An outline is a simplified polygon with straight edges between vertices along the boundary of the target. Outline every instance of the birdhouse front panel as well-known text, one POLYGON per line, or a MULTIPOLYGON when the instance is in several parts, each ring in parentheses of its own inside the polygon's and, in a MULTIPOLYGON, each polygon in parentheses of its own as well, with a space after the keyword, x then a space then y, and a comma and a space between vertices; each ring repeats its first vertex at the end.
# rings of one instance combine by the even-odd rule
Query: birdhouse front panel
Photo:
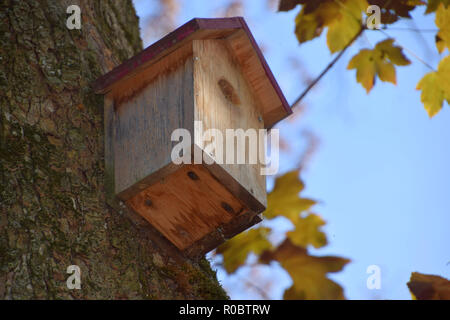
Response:
MULTIPOLYGON (((245 78, 239 63, 230 48, 228 41, 224 39, 218 40, 193 40, 194 62, 194 76, 195 120, 202 122, 203 130, 218 129, 224 137, 223 142, 227 144, 226 129, 241 129, 245 132, 250 129, 249 135, 258 134, 260 130, 264 129, 261 106, 257 101, 254 93, 245 78)), ((265 176, 260 174, 261 164, 258 160, 252 165, 249 160, 251 151, 255 157, 260 150, 259 146, 246 137, 244 148, 238 142, 238 138, 233 137, 234 154, 231 161, 226 161, 227 153, 223 152, 221 159, 217 159, 217 154, 210 154, 211 157, 221 164, 223 168, 247 190, 265 207, 267 203, 266 196, 266 181, 265 176), (244 152, 245 163, 238 163, 237 158, 238 152, 244 152)), ((203 138, 199 133, 195 137, 197 146, 201 144, 199 140, 203 138)), ((215 150, 223 148, 216 143, 217 141, 211 140, 215 150)))
POLYGON ((266 155, 259 143, 255 144, 250 137, 265 128, 269 128, 289 114, 290 110, 243 19, 239 18, 219 19, 194 19, 96 81, 94 85, 96 92, 105 94, 105 175, 108 199, 120 198, 130 208, 138 213, 179 249, 189 252, 194 248, 203 253, 213 249, 227 239, 261 221, 258 214, 266 208, 265 176, 261 174, 260 154, 266 155), (189 153, 182 152, 176 156, 190 161, 179 164, 174 160, 174 147, 179 141, 172 141, 172 133, 178 129, 184 129, 189 135, 189 153), (210 129, 219 130, 224 139, 220 144, 218 139, 202 135, 210 129), (236 129, 244 133, 244 141, 235 136, 236 129), (238 153, 244 151, 244 163, 239 162, 238 153), (227 149, 227 139, 233 139, 233 147, 227 149), (195 163, 198 154, 206 161, 195 163), (257 153, 256 162, 250 160, 257 153), (231 130, 230 137, 226 130, 231 130))

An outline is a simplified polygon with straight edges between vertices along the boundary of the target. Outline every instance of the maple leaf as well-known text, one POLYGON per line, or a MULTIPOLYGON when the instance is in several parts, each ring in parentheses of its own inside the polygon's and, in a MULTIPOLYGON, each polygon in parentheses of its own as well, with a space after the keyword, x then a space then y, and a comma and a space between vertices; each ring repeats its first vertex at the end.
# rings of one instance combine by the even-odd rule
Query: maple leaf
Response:
MULTIPOLYGON (((304 1, 304 5, 295 20, 296 26, 295 32, 299 42, 303 43, 319 36, 325 27, 328 27, 327 40, 327 45, 332 53, 342 50, 354 37, 362 29, 362 14, 366 9, 368 5, 367 0, 343 0, 339 1, 331 0, 323 0, 319 1, 304 1)), ((285 6, 288 8, 293 6, 285 6)))
POLYGON ((434 275, 429 275, 423 274, 416 272, 412 272, 410 280, 407 285, 414 299, 421 300, 450 300, 450 281, 442 277, 434 275))
POLYGON ((362 27, 362 12, 364 12, 368 6, 367 0, 348 0, 346 1, 333 1, 338 4, 339 12, 335 19, 330 22, 328 26, 327 40, 327 44, 331 53, 333 53, 344 49, 350 42, 360 31, 362 27))
POLYGON ((440 54, 447 48, 450 48, 450 6, 446 7, 442 3, 436 11, 435 20, 436 26, 440 28, 436 36, 436 46, 440 54))
POLYGON ((300 213, 309 209, 317 202, 307 198, 300 198, 299 193, 304 189, 304 185, 299 178, 299 170, 293 170, 276 179, 274 189, 268 195, 267 199, 268 203, 267 208, 262 214, 268 219, 272 219, 278 216, 283 216, 289 219, 295 224, 298 219, 300 213))
POLYGON ((322 299, 345 299, 342 287, 327 277, 328 273, 341 271, 346 264, 350 262, 350 260, 343 258, 331 256, 318 257, 309 255, 306 249, 300 246, 297 246, 287 239, 278 247, 272 251, 264 251, 260 257, 261 262, 267 264, 273 261, 277 261, 288 272, 292 279, 293 283, 291 287, 284 292, 284 299, 305 299, 309 300, 322 299))
POLYGON ((228 274, 233 273, 246 262, 248 255, 252 252, 257 255, 268 249, 272 248, 272 244, 267 238, 271 228, 261 227, 259 228, 251 229, 245 232, 239 234, 218 247, 216 252, 223 255, 223 265, 228 274))
POLYGON ((446 7, 448 7, 450 4, 450 0, 428 0, 426 11, 425 13, 428 14, 436 11, 439 6, 441 3, 446 7))
POLYGON ((291 240, 293 244, 305 247, 310 244, 317 248, 324 247, 327 243, 327 239, 325 233, 319 229, 324 225, 325 225, 325 221, 318 215, 313 213, 309 213, 306 217, 298 217, 297 221, 294 224, 295 229, 286 233, 287 237, 291 240))
POLYGON ((376 45, 374 49, 363 49, 351 59, 346 69, 356 69, 356 74, 357 82, 362 84, 368 94, 372 88, 375 82, 375 77, 378 76, 380 80, 396 84, 396 74, 394 65, 404 66, 410 64, 410 62, 404 55, 401 48, 393 45, 394 39, 386 39, 376 45))
POLYGON ((440 61, 437 72, 431 72, 425 75, 419 82, 417 86, 417 90, 422 90, 421 95, 421 100, 425 108, 428 113, 429 117, 432 117, 438 113, 442 108, 445 99, 450 104, 450 56, 447 56, 440 61))

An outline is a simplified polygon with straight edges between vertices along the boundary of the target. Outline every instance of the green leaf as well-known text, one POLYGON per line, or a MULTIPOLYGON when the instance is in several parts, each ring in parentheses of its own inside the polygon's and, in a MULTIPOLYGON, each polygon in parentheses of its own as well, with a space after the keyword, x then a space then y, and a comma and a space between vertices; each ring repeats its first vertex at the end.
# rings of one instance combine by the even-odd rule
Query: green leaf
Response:
POLYGON ((450 101, 450 56, 447 56, 441 60, 441 61, 436 72, 431 72, 425 75, 419 82, 416 89, 423 91, 421 93, 421 100, 430 118, 437 114, 442 108, 444 100, 447 100, 448 104, 450 101))
POLYGON ((292 277, 293 284, 289 289, 285 291, 284 299, 306 299, 310 300, 323 299, 345 299, 342 287, 333 281, 327 278, 328 273, 341 271, 346 264, 350 262, 350 260, 338 257, 330 256, 318 257, 309 255, 306 249, 300 246, 297 246, 287 239, 278 247, 272 251, 266 251, 260 256, 260 261, 267 264, 273 261, 277 261, 288 273, 292 277))
POLYGON ((295 229, 291 231, 287 232, 287 236, 291 241, 294 244, 299 246, 306 247, 309 245, 313 245, 316 249, 325 246, 327 242, 326 234, 319 229, 324 225, 325 225, 325 221, 318 215, 312 213, 304 217, 299 217, 295 223, 294 222, 295 229))
POLYGON ((225 270, 229 273, 233 273, 246 262, 248 255, 252 252, 257 255, 261 254, 265 250, 272 248, 272 243, 266 238, 270 232, 270 228, 261 227, 259 228, 251 229, 245 232, 239 234, 218 247, 216 252, 223 255, 223 262, 225 270))
POLYGON ((309 209, 316 203, 314 200, 299 197, 299 193, 303 190, 304 186, 302 182, 299 178, 299 170, 295 170, 285 174, 282 176, 276 179, 273 191, 269 193, 267 199, 268 203, 266 211, 263 212, 264 217, 268 219, 272 219, 279 216, 283 216, 289 219, 295 224, 298 218, 300 213, 309 209))
POLYGON ((378 76, 380 80, 396 84, 396 74, 394 65, 404 66, 410 64, 410 62, 404 55, 401 48, 393 45, 394 39, 386 39, 386 40, 379 42, 374 49, 363 49, 351 59, 346 69, 356 69, 356 76, 357 82, 361 84, 366 90, 368 94, 372 88, 375 82, 376 76, 378 76))
POLYGON ((407 285, 414 299, 421 300, 450 300, 450 281, 442 277, 434 275, 429 275, 413 272, 411 276, 410 280, 407 285))

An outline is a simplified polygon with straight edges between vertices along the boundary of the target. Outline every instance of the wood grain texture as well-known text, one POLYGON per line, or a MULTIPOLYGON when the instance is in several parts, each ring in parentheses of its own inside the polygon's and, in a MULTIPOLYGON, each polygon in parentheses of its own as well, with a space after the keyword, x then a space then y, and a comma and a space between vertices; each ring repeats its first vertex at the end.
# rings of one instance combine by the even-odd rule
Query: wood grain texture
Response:
POLYGON ((177 171, 159 182, 153 185, 126 201, 127 205, 140 214, 181 250, 186 249, 224 224, 249 211, 246 206, 239 201, 201 165, 186 165, 180 167, 177 171))
MULTIPOLYGON (((151 85, 147 85, 135 95, 125 101, 115 110, 113 139, 114 143, 114 159, 115 191, 122 199, 128 195, 131 187, 133 192, 144 189, 149 186, 143 180, 151 174, 171 164, 171 153, 172 149, 171 134, 175 129, 182 128, 193 131, 193 65, 191 55, 179 61, 170 68, 164 68, 173 61, 162 61, 156 66, 160 66, 156 77, 151 73, 147 75, 151 80, 151 85)), ((155 71, 155 67, 148 70, 155 71)), ((111 93, 117 97, 117 93, 111 93)))
POLYGON ((248 82, 255 95, 255 96, 261 109, 261 113, 267 128, 271 128, 275 124, 286 116, 286 111, 284 107, 283 97, 280 94, 281 91, 275 90, 273 84, 267 74, 267 68, 264 67, 261 61, 261 57, 256 53, 254 48, 249 40, 248 34, 242 29, 235 32, 226 38, 226 43, 231 49, 230 51, 237 60, 241 67, 242 73, 248 82))
MULTIPOLYGON (((204 131, 211 129, 217 129, 221 131, 225 142, 227 129, 259 130, 264 128, 264 122, 258 120, 261 116, 261 107, 257 102, 252 91, 243 75, 241 68, 238 62, 229 51, 226 40, 193 40, 194 62, 194 74, 195 120, 202 121, 204 131), (238 97, 240 104, 236 104, 225 96, 219 82, 225 80, 238 97)), ((249 154, 254 153, 247 139, 245 149, 245 164, 237 164, 237 141, 234 141, 234 164, 226 164, 226 151, 221 159, 217 159, 217 154, 211 155, 234 179, 254 196, 262 205, 266 207, 266 177, 260 174, 261 165, 257 158, 256 164, 249 164, 249 154)), ((201 146, 201 135, 195 135, 195 143, 201 146)), ((216 149, 221 147, 213 139, 212 143, 216 149)), ((258 154, 258 148, 255 153, 258 154)))

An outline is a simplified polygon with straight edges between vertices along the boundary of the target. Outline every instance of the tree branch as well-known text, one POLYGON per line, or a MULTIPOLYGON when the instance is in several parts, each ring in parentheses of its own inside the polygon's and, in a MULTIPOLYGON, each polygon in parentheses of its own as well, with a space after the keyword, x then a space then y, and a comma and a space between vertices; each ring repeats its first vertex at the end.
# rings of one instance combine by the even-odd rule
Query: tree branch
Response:
POLYGON ((327 66, 320 74, 317 78, 314 79, 302 93, 294 102, 291 106, 291 108, 294 108, 308 93, 320 80, 333 66, 340 58, 351 44, 361 35, 366 28, 362 25, 359 31, 349 42, 339 53, 327 66))

